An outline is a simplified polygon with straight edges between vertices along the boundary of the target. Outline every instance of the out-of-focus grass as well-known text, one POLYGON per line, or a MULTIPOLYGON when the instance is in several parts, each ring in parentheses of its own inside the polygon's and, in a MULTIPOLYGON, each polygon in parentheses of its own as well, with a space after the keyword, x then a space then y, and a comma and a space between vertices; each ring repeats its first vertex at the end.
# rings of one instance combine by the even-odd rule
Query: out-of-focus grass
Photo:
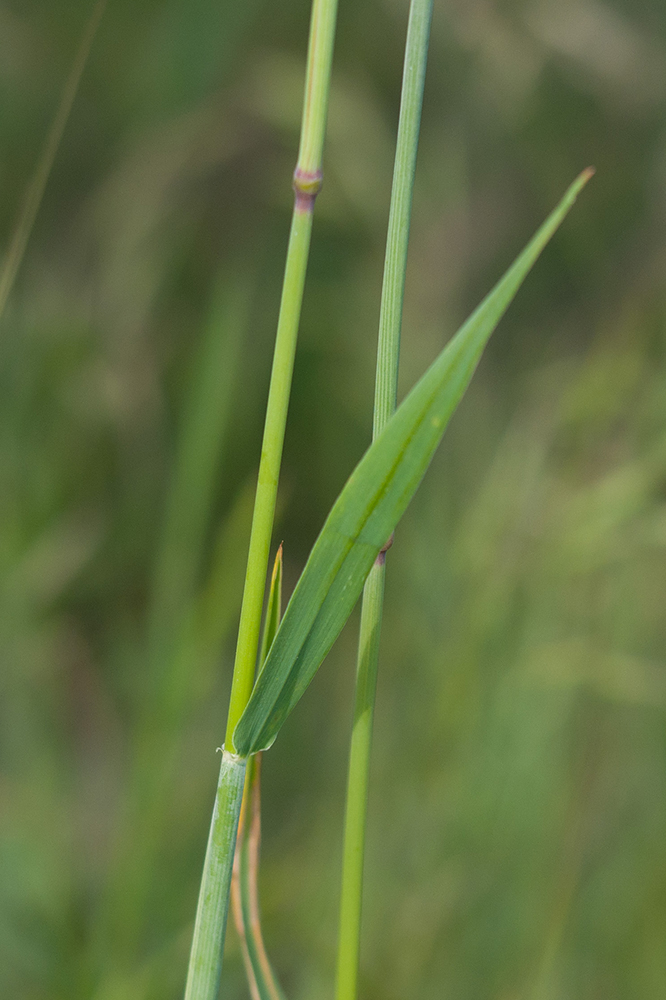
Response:
MULTIPOLYGON (((661 3, 541 2, 436 5, 416 192, 403 343, 403 387, 409 387, 581 167, 593 162, 599 170, 588 196, 544 256, 499 332, 391 551, 371 793, 362 989, 366 998, 451 997, 462 1000, 661 1000, 666 993, 666 879, 665 615, 666 597, 666 298, 664 281, 666 22, 661 3)), ((22 1000, 172 998, 181 991, 230 676, 230 659, 290 204, 307 20, 305 5, 111 3, 98 35, 0 337, 0 995, 22 1000)), ((287 443, 279 535, 285 539, 286 584, 293 582, 330 504, 369 439, 378 301, 407 4, 388 1, 342 6, 324 188, 319 200, 287 443)), ((350 723, 354 634, 348 630, 264 762, 263 894, 267 942, 289 997, 324 998, 332 988, 346 743, 350 723)), ((90 6, 40 2, 0 6, 2 232, 5 241, 90 6)), ((246 996, 238 945, 230 933, 225 995, 246 996)))

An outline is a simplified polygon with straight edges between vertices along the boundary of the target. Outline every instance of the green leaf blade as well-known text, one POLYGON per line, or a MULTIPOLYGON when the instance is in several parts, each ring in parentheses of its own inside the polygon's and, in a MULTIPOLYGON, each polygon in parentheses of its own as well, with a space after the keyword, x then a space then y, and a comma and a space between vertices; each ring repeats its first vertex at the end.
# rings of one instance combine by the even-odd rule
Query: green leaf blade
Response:
POLYGON ((425 473, 449 421, 471 379, 486 344, 534 263, 564 218, 594 171, 586 170, 577 179, 519 257, 437 357, 360 460, 335 503, 314 546, 295 589, 246 708, 233 734, 235 751, 244 756, 270 747, 282 724, 304 692, 351 613, 371 567, 404 512, 425 473))

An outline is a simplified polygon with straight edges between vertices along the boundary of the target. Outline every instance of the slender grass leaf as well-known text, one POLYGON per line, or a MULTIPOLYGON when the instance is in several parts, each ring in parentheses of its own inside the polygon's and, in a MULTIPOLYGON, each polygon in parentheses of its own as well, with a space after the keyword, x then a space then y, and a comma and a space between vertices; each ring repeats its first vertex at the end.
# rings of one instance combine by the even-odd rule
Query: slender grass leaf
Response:
POLYGON ((431 365, 360 460, 330 512, 293 593, 265 663, 246 708, 233 734, 235 752, 244 756, 269 747, 287 717, 304 692, 353 609, 371 567, 412 498, 432 458, 450 418, 470 382, 485 345, 530 270, 594 171, 587 169, 573 182, 562 200, 517 259, 431 365))

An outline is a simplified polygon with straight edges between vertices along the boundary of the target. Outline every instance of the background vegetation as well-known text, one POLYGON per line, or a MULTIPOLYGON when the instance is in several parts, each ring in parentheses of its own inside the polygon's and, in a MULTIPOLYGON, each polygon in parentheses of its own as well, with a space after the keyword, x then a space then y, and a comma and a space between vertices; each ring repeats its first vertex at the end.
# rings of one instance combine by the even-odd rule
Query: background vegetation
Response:
MULTIPOLYGON (((364 1000, 662 1000, 666 993, 666 671, 663 652, 666 635, 666 8, 657 0, 439 0, 435 10, 416 188, 403 341, 402 386, 407 389, 516 253, 580 169, 593 162, 599 172, 505 318, 389 555, 370 810, 362 981, 364 1000)), ((305 1, 109 0, 21 273, 0 328, 0 993, 17 1000, 171 1000, 182 990, 224 720, 271 352, 291 206, 309 6, 305 1)), ((331 503, 369 440, 380 285, 407 9, 406 0, 341 4, 323 189, 318 202, 287 440, 279 522, 289 591, 331 503)), ((332 996, 344 788, 357 622, 353 620, 264 762, 263 900, 267 943, 290 999, 332 996)), ((0 231, 5 245, 90 9, 88 1, 0 3, 0 231)), ((237 941, 229 932, 224 996, 247 996, 237 941)))

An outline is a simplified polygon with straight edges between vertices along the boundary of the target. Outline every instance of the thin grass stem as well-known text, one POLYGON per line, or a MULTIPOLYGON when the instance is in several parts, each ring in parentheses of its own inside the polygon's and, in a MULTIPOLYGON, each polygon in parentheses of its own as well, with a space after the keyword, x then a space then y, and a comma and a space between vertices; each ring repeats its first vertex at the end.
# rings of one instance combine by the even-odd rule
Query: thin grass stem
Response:
MULTIPOLYGON (((373 440, 380 434, 396 407, 401 328, 411 210, 433 0, 412 0, 407 33, 398 131, 387 239, 380 314, 373 423, 373 440)), ((367 808, 369 768, 384 592, 385 549, 380 554, 368 577, 363 592, 353 724, 350 751, 344 831, 340 918, 336 986, 336 1000, 355 1000, 357 993, 361 923, 363 870, 367 808)))
POLYGON ((234 850, 243 789, 223 761, 240 759, 233 753, 233 732, 251 694, 257 661, 262 610, 298 329, 309 250, 315 199, 322 183, 322 151, 326 124, 337 7, 337 0, 313 0, 309 39, 306 81, 299 153, 293 181, 295 197, 276 338, 243 595, 221 774, 202 879, 185 996, 185 1000, 215 1000, 219 986, 234 850))
POLYGON ((299 154, 293 182, 295 197, 267 408, 236 654, 226 734, 226 747, 233 749, 233 732, 249 698, 254 680, 259 640, 259 634, 285 429, 304 284, 309 251, 314 203, 322 181, 321 163, 327 110, 337 5, 337 0, 314 0, 311 20, 305 94, 299 154))
POLYGON ((9 244, 0 278, 0 319, 3 314, 30 237, 52 167, 65 129, 80 82, 107 0, 97 0, 84 29, 75 57, 61 94, 60 101, 33 174, 28 185, 22 207, 9 244))

